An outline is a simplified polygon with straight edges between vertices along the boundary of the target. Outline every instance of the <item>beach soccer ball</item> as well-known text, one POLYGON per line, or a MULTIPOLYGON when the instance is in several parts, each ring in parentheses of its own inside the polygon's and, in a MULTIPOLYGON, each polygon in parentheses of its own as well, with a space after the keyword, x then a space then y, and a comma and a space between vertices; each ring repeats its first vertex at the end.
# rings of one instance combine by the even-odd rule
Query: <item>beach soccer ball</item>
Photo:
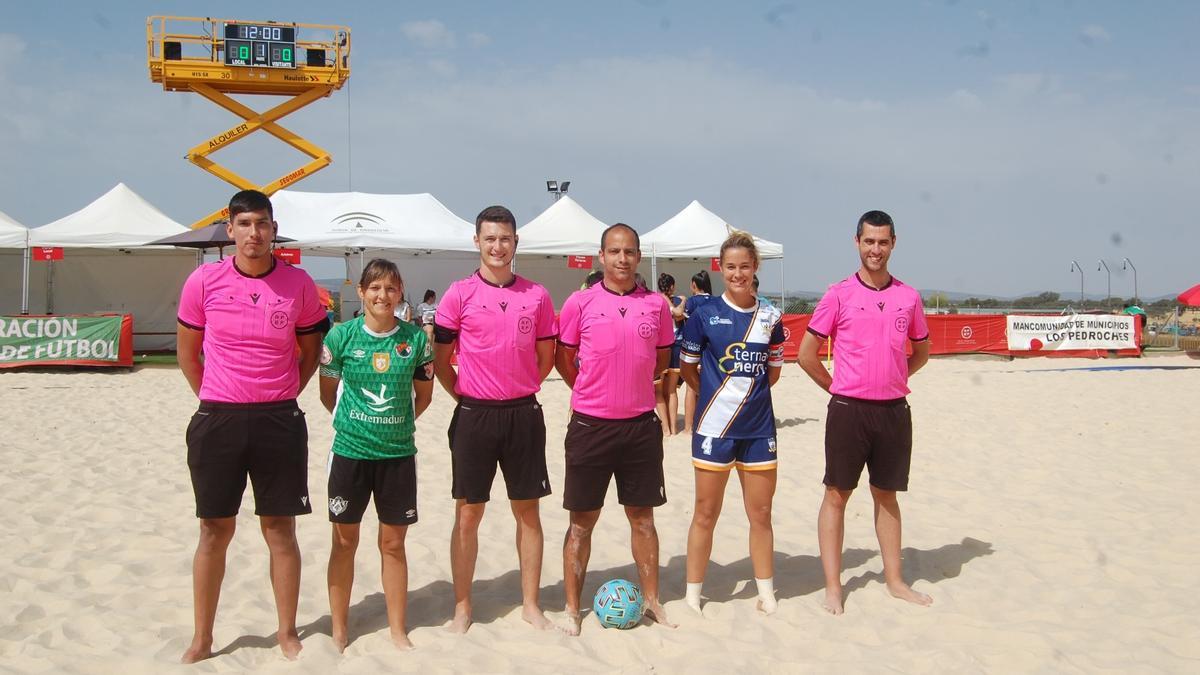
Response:
POLYGON ((639 586, 625 579, 613 579, 601 585, 596 594, 593 604, 593 609, 601 625, 606 628, 629 629, 641 620, 644 609, 644 599, 639 586))

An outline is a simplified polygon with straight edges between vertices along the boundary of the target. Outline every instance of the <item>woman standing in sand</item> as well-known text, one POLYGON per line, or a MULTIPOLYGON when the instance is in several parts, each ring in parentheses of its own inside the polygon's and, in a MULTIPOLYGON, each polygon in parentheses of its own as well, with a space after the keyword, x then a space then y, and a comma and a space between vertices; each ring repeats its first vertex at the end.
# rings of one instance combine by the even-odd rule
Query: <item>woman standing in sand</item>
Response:
POLYGON ((658 290, 668 301, 672 311, 672 316, 675 326, 675 341, 671 349, 671 354, 668 368, 662 375, 656 386, 658 398, 657 410, 662 423, 665 436, 671 436, 679 432, 676 427, 678 408, 677 386, 680 381, 679 369, 680 365, 680 350, 682 338, 682 329, 685 319, 682 314, 684 299, 675 294, 675 278, 666 272, 660 274, 657 283, 658 290))
POLYGON ((328 467, 328 507, 332 530, 332 547, 328 567, 328 587, 334 644, 342 652, 350 641, 347 630, 349 606, 361 520, 372 494, 380 523, 378 543, 382 558, 382 581, 392 642, 401 649, 412 648, 405 629, 407 570, 404 544, 407 527, 417 521, 414 421, 428 407, 433 393, 433 352, 424 332, 412 324, 398 320, 394 311, 403 294, 403 283, 397 265, 384 259, 374 259, 364 268, 357 291, 363 305, 363 315, 336 327, 326 336, 320 362, 320 400, 333 415, 335 434, 328 467))
POLYGON ((759 267, 759 256, 751 235, 734 231, 720 247, 720 266, 726 289, 722 296, 698 308, 685 323, 681 355, 681 375, 691 389, 698 392, 697 419, 691 445, 696 484, 694 516, 688 533, 685 601, 699 613, 702 584, 712 548, 713 531, 721 510, 730 469, 737 468, 750 529, 748 546, 757 588, 759 610, 769 614, 776 609, 773 585, 773 535, 771 512, 777 474, 775 419, 770 389, 778 380, 783 363, 782 313, 776 308, 759 302, 753 290, 753 278, 759 267))

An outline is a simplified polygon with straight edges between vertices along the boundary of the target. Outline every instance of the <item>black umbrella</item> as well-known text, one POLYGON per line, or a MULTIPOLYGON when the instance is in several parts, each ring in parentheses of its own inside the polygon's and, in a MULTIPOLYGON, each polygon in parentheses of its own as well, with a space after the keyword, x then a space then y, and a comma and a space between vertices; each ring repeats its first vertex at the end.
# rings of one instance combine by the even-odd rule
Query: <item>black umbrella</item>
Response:
MULTIPOLYGON (((167 245, 181 247, 204 249, 217 248, 233 245, 233 240, 228 237, 225 222, 219 222, 204 227, 190 230, 186 232, 146 243, 145 245, 167 245)), ((273 242, 278 243, 293 242, 293 239, 277 235, 273 242)))

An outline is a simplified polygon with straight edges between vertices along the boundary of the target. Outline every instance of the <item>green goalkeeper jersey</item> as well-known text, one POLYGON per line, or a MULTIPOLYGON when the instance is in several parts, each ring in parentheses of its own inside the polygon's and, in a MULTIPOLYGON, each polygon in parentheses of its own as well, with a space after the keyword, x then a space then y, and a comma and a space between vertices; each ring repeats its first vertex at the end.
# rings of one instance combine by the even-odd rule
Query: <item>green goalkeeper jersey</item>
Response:
POLYGON ((341 385, 333 421, 335 433, 332 452, 351 459, 375 460, 410 456, 416 454, 412 379, 432 379, 432 348, 424 332, 410 323, 400 322, 386 334, 375 333, 365 326, 362 316, 334 327, 325 338, 320 361, 320 376, 341 379, 341 385))

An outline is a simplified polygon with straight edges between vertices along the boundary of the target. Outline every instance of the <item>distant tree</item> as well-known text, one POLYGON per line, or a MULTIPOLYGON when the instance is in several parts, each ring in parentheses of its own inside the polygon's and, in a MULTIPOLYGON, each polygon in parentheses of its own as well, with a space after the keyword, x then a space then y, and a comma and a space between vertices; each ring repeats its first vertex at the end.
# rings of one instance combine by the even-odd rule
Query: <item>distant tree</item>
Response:
POLYGON ((811 314, 815 308, 817 299, 809 298, 789 298, 784 309, 784 314, 811 314))

